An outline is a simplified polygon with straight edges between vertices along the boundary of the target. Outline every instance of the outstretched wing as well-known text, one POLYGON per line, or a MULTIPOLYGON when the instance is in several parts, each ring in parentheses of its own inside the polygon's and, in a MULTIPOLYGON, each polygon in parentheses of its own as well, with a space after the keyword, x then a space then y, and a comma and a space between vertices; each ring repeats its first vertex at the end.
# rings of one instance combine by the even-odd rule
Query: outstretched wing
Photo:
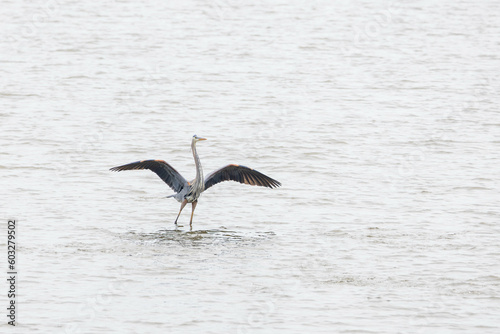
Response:
POLYGON ((238 182, 245 184, 261 186, 272 188, 279 187, 281 183, 253 169, 243 166, 232 164, 230 164, 209 174, 205 179, 205 190, 216 184, 221 182, 230 180, 238 182))
POLYGON ((149 169, 155 173, 176 192, 180 192, 183 188, 188 186, 188 183, 184 177, 171 166, 163 160, 143 160, 115 167, 114 167, 109 170, 113 171, 134 170, 145 169, 149 169))

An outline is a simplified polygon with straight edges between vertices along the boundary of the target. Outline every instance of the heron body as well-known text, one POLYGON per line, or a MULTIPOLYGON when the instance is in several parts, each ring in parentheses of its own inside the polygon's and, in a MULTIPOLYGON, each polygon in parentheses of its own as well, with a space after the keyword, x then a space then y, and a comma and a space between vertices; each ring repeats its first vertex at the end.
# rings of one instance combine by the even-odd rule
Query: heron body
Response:
POLYGON ((169 196, 182 203, 175 222, 177 225, 177 221, 183 209, 187 203, 192 203, 192 210, 190 224, 191 226, 198 199, 205 190, 218 183, 230 180, 245 184, 261 186, 272 188, 279 187, 281 183, 253 169, 235 164, 231 164, 214 171, 204 178, 203 172, 200 160, 196 150, 196 143, 207 139, 194 135, 192 141, 191 146, 196 168, 196 175, 195 179, 189 182, 178 172, 166 162, 162 160, 143 160, 111 168, 110 171, 136 170, 141 169, 149 169, 158 175, 175 193, 169 196))

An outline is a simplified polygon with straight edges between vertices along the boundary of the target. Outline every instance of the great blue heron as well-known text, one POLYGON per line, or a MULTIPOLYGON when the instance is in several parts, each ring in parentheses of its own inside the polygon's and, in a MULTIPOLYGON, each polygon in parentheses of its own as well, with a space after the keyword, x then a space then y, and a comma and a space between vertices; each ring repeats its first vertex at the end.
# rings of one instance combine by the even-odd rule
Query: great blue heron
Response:
POLYGON ((189 182, 178 172, 166 162, 162 160, 144 160, 123 165, 111 168, 110 171, 136 170, 141 169, 149 169, 158 175, 169 187, 173 189, 176 193, 167 197, 173 197, 181 203, 180 211, 174 223, 177 225, 177 221, 183 209, 187 203, 192 203, 192 210, 190 224, 191 226, 198 198, 205 190, 218 183, 229 180, 236 181, 245 184, 261 186, 272 188, 279 187, 281 183, 253 169, 243 166, 234 164, 230 164, 211 173, 204 179, 202 168, 199 157, 196 150, 196 143, 207 139, 194 135, 192 141, 191 146, 196 166, 196 175, 195 179, 189 182))

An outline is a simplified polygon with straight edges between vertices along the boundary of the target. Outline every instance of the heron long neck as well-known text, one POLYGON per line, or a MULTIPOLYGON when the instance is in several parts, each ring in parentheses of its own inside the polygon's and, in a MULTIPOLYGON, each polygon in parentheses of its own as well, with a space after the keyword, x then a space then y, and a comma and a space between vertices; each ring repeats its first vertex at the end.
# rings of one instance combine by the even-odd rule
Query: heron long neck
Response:
POLYGON ((200 188, 205 185, 204 184, 204 179, 203 172, 200 160, 196 150, 196 142, 193 141, 192 146, 193 157, 194 157, 196 168, 196 177, 194 181, 193 187, 196 188, 200 188))

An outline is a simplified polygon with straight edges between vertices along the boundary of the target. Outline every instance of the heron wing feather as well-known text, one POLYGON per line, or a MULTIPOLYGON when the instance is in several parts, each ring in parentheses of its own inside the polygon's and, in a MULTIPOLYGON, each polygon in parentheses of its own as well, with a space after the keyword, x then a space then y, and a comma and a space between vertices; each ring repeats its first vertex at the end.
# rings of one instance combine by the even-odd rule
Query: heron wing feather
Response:
POLYGON ((171 166, 163 160, 143 160, 115 167, 114 167, 109 170, 114 171, 133 170, 148 169, 155 173, 171 188, 178 193, 183 189, 188 186, 188 183, 184 177, 171 166))
POLYGON ((281 183, 261 173, 256 170, 240 165, 230 164, 215 171, 206 176, 205 181, 205 190, 218 183, 229 180, 238 182, 244 184, 254 185, 267 187, 272 188, 279 187, 281 183))

